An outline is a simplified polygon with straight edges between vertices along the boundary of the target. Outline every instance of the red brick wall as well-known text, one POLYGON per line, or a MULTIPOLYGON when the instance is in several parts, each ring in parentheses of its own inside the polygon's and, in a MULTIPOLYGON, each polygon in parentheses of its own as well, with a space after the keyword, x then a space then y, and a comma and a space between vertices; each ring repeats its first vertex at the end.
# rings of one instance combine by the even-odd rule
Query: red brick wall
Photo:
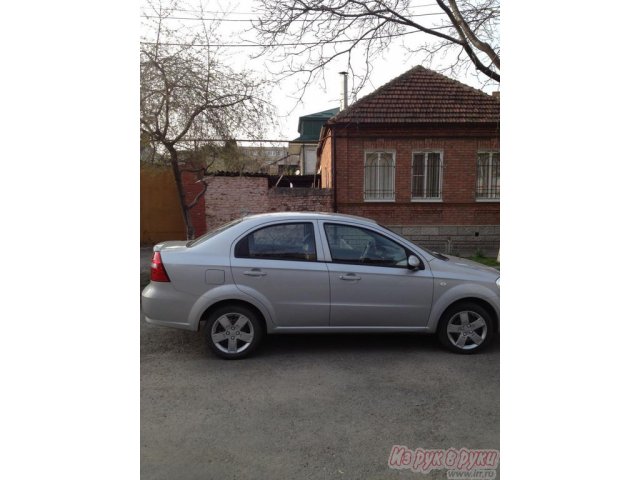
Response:
POLYGON ((268 193, 268 211, 303 211, 326 212, 333 212, 333 192, 329 189, 293 188, 272 188, 268 193))
POLYGON ((216 176, 207 178, 208 186, 205 202, 205 210, 208 230, 250 213, 259 213, 255 210, 266 204, 266 193, 268 189, 268 179, 264 177, 233 177, 216 176))
POLYGON ((288 188, 268 188, 268 179, 264 177, 255 177, 214 176, 207 178, 208 188, 205 198, 205 206, 206 228, 210 230, 234 219, 249 214, 264 213, 282 211, 321 211, 328 212, 332 211, 332 191, 328 189, 288 188))
MULTIPOLYGON (((475 128, 466 126, 434 130, 395 127, 392 131, 374 130, 354 127, 332 133, 336 146, 336 182, 338 212, 366 216, 388 225, 499 225, 499 202, 477 202, 475 198, 477 151, 483 149, 499 149, 499 139, 497 128, 475 128), (412 151, 434 149, 443 151, 443 201, 439 203, 411 202, 411 167, 412 151), (364 202, 364 165, 365 151, 388 150, 395 151, 396 168, 395 173, 395 202, 364 202)), ((322 152, 323 165, 330 164, 330 151, 327 142, 322 152)))
MULTIPOLYGON (((190 209, 191 220, 195 230, 195 236, 197 237, 207 232, 205 212, 205 200, 203 195, 194 207, 190 209)), ((203 189, 202 183, 196 183, 198 179, 195 173, 187 172, 183 172, 182 177, 187 204, 190 204, 203 189)))
POLYGON ((332 150, 332 138, 330 134, 325 140, 323 144, 323 148, 321 152, 320 159, 320 165, 322 184, 322 188, 332 188, 332 164, 331 160, 332 150))

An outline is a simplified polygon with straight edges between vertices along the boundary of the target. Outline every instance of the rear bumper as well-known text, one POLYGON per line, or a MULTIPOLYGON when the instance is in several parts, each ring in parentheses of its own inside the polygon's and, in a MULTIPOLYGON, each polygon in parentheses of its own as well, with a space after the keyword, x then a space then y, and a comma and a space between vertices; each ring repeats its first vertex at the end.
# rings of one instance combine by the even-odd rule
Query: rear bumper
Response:
POLYGON ((176 290, 171 283, 157 282, 151 282, 143 291, 141 295, 141 304, 143 313, 145 317, 145 321, 150 324, 194 331, 197 330, 197 325, 190 325, 188 322, 188 316, 195 299, 192 296, 176 290))
POLYGON ((152 325, 161 326, 186 330, 195 331, 190 324, 159 320, 151 318, 145 315, 145 322, 152 325))

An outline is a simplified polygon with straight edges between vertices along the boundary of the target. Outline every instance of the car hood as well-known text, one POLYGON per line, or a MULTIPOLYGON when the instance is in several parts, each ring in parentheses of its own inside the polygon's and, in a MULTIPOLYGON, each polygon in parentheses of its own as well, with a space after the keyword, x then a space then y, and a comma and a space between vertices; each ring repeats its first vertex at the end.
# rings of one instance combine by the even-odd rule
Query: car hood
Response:
POLYGON ((186 248, 188 241, 167 241, 156 244, 153 248, 154 252, 160 251, 168 249, 179 249, 186 248))
POLYGON ((453 267, 454 266, 459 268, 468 269, 476 271, 481 271, 490 273, 494 273, 499 275, 499 271, 496 268, 485 265, 463 258, 454 256, 446 255, 449 259, 446 263, 453 267))

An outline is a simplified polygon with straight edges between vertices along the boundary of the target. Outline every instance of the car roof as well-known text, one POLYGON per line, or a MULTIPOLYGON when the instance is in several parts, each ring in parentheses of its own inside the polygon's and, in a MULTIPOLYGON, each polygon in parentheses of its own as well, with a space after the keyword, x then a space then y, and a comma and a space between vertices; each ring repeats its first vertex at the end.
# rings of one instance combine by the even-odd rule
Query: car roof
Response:
POLYGON ((322 212, 271 212, 273 213, 268 213, 249 215, 245 216, 242 220, 261 220, 265 219, 274 220, 309 219, 318 220, 354 220, 363 223, 374 225, 379 225, 376 221, 368 218, 345 214, 322 212))

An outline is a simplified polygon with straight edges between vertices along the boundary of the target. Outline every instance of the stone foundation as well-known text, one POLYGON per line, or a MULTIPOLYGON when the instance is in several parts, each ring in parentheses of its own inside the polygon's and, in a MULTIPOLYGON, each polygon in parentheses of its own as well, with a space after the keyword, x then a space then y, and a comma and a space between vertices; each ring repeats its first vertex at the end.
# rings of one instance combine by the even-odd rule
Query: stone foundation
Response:
POLYGON ((432 225, 418 226, 407 226, 395 225, 388 228, 408 239, 419 246, 447 254, 466 257, 481 254, 487 257, 496 257, 500 247, 500 225, 464 225, 460 226, 452 225, 446 225, 436 226, 432 225))

